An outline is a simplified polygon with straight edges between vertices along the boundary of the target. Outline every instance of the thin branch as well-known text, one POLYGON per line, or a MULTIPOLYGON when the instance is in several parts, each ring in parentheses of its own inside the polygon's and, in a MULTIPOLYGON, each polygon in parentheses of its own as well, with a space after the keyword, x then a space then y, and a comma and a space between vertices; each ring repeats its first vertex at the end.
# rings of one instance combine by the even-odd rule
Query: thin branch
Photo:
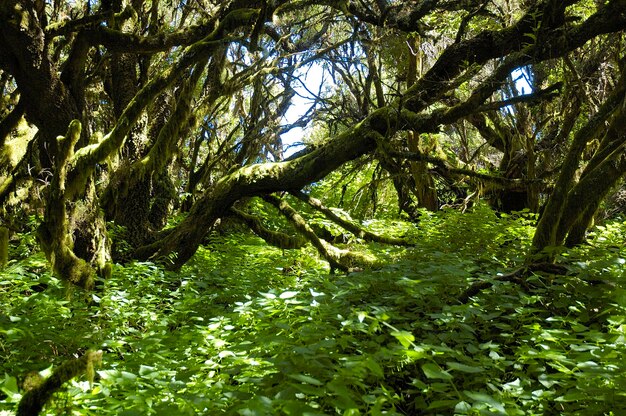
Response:
POLYGON ((567 273, 568 269, 564 266, 552 263, 533 263, 515 270, 512 272, 502 275, 497 276, 491 280, 481 280, 474 283, 461 294, 458 298, 458 302, 461 304, 465 304, 469 302, 470 298, 480 293, 480 292, 493 286, 495 282, 499 281, 506 282, 510 282, 521 286, 527 289, 528 285, 526 277, 534 273, 543 273, 555 275, 564 275, 567 273))
POLYGON ((470 169, 460 168, 456 168, 448 166, 445 160, 418 152, 387 151, 389 156, 415 161, 420 161, 432 163, 438 169, 450 174, 462 175, 476 178, 501 185, 508 186, 523 185, 541 183, 541 180, 535 180, 513 179, 477 172, 470 169))

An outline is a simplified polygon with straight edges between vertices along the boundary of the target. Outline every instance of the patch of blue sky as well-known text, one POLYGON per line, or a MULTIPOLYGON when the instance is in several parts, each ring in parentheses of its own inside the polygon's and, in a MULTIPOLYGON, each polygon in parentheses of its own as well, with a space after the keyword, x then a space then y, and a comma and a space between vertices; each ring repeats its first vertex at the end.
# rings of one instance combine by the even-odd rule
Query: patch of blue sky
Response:
POLYGON ((523 67, 514 70, 511 74, 513 81, 514 81, 516 90, 519 95, 524 95, 532 93, 533 90, 532 85, 532 75, 531 70, 527 67, 523 67))
MULTIPOLYGON (((296 71, 295 75, 299 78, 294 82, 294 89, 296 94, 293 98, 290 106, 282 120, 283 125, 293 124, 309 112, 316 101, 316 95, 320 94, 324 86, 332 82, 329 76, 324 77, 324 68, 319 64, 314 62, 296 71)), ((295 127, 281 135, 284 151, 284 158, 304 148, 304 139, 310 132, 311 126, 305 127, 295 127)))

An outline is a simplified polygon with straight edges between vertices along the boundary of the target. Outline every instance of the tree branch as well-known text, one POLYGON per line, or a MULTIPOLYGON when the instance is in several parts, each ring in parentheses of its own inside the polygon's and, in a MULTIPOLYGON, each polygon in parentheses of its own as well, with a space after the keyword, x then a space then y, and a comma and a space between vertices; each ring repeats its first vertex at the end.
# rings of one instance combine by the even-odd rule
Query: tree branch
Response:
POLYGON ((531 184, 541 183, 541 180, 534 180, 514 179, 477 172, 471 169, 457 168, 448 166, 445 160, 418 152, 403 152, 390 150, 386 153, 390 156, 408 160, 428 162, 431 163, 444 172, 451 174, 468 176, 488 182, 495 183, 502 186, 513 187, 531 184))
POLYGON ((230 210, 235 216, 235 217, 242 221, 257 235, 269 244, 282 249, 298 249, 306 245, 308 240, 304 238, 296 236, 296 237, 280 232, 274 231, 269 229, 263 225, 259 217, 247 213, 237 209, 232 206, 230 210))
POLYGON ((292 191, 291 194, 325 215, 326 217, 354 235, 367 241, 373 241, 388 244, 406 246, 414 245, 404 239, 398 238, 381 236, 364 229, 352 221, 346 220, 337 215, 330 209, 323 205, 320 200, 313 198, 301 191, 292 191))
POLYGON ((94 372, 94 366, 100 363, 102 359, 102 351, 87 351, 81 358, 69 360, 65 362, 55 369, 51 375, 40 385, 25 393, 19 403, 16 416, 35 416, 39 414, 45 405, 56 391, 60 389, 64 383, 82 374, 87 374, 88 379, 93 380, 94 372))

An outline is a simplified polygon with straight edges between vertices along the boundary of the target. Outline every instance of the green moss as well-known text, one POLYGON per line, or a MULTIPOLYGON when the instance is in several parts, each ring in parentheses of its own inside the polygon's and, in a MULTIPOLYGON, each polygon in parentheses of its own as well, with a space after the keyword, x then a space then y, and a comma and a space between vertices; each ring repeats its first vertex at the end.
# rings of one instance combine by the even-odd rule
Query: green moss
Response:
POLYGON ((59 150, 56 161, 56 172, 51 184, 46 208, 45 219, 38 229, 38 235, 41 246, 52 266, 54 271, 59 277, 87 290, 94 288, 95 271, 87 262, 77 257, 72 251, 73 241, 70 234, 68 217, 66 206, 67 195, 65 191, 65 185, 68 163, 72 159, 74 145, 79 141, 82 126, 78 120, 73 120, 69 126, 66 136, 58 138, 59 150))
POLYGON ((37 386, 28 391, 21 399, 17 411, 17 416, 32 416, 40 413, 45 405, 56 391, 60 389, 62 385, 73 378, 85 373, 90 382, 93 381, 94 373, 94 366, 100 364, 102 359, 102 351, 88 351, 85 355, 80 358, 71 360, 64 363, 55 370, 50 377, 37 386))
POLYGON ((0 269, 3 269, 7 265, 8 261, 8 256, 9 234, 9 230, 5 227, 0 227, 0 269))

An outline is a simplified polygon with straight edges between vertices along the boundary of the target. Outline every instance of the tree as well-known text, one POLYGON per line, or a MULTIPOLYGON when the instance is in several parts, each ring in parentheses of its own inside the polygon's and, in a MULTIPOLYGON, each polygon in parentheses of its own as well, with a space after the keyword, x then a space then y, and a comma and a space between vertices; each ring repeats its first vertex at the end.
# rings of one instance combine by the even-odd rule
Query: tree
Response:
MULTIPOLYGON (((579 243, 602 199, 624 176, 623 72, 614 66, 622 59, 618 45, 614 56, 599 57, 596 43, 623 41, 618 34, 626 27, 625 1, 435 2, 274 1, 184 2, 175 7, 159 1, 85 2, 6 0, 0 6, 1 133, 5 174, 0 189, 0 202, 9 207, 11 193, 27 187, 41 188, 45 208, 40 230, 42 246, 58 274, 84 287, 93 286, 95 271, 105 276, 110 255, 105 219, 124 227, 126 240, 132 245, 126 256, 141 259, 165 259, 176 269, 189 260, 218 219, 229 215, 234 204, 245 206, 246 198, 287 191, 296 193, 345 164, 371 154, 393 178, 402 209, 415 216, 408 195, 416 195, 418 206, 437 209, 435 186, 459 192, 458 181, 467 181, 472 187, 496 184, 498 189, 525 193, 526 205, 536 209, 543 194, 549 197, 533 244, 536 252, 565 241, 579 243), (284 160, 280 135, 294 126, 281 125, 302 70, 315 61, 334 74, 340 94, 319 96, 317 109, 295 124, 299 126, 325 114, 329 137, 284 160), (600 72, 603 90, 590 95, 594 108, 575 101, 581 77, 600 72), (477 154, 489 147, 478 162, 453 156, 461 141, 453 133, 470 128, 477 154), (534 77, 531 93, 515 93, 510 75, 519 68, 529 68, 534 77), (417 139, 427 134, 449 135, 447 159, 417 139), (162 230, 172 205, 183 207, 185 218, 172 228, 162 230), (547 159, 553 145, 568 151, 550 170, 547 159), (500 165, 494 172, 476 172, 493 155, 500 165), (582 155, 590 141, 597 140, 594 156, 585 161, 582 155), (564 121, 559 124, 544 120, 556 109, 564 121), (26 123, 37 128, 37 133, 22 134, 18 128, 26 123), (176 199, 182 189, 188 200, 183 204, 176 199), (558 177, 549 195, 551 175, 558 177), (540 177, 536 169, 541 163, 546 167, 540 177), (584 166, 579 179, 574 180, 576 170, 584 166), (549 70, 563 63, 567 70, 549 70), (581 108, 593 115, 588 121, 581 108)), ((37 209, 36 200, 26 197, 29 209, 37 209)))

